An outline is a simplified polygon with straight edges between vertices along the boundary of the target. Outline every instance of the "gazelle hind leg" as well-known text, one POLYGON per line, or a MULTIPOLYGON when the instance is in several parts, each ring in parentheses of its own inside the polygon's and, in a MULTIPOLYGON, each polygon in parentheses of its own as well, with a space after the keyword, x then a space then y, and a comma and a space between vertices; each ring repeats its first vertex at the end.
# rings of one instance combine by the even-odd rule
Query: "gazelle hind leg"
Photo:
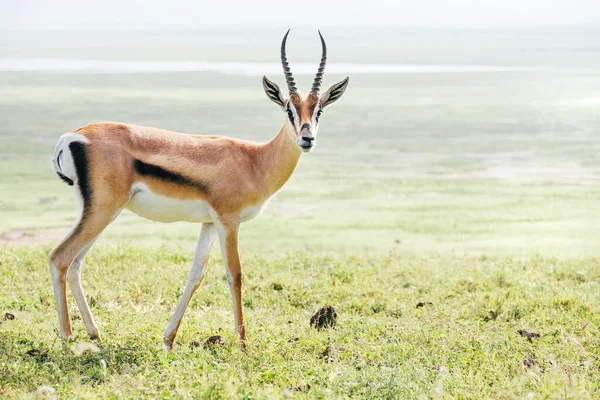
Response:
MULTIPOLYGON (((85 256, 86 247, 90 248, 94 241, 112 220, 114 214, 118 212, 118 209, 108 215, 105 209, 99 210, 89 209, 84 211, 81 218, 74 228, 56 248, 49 254, 49 262, 58 314, 60 334, 64 339, 72 339, 72 335, 68 310, 66 291, 67 272, 79 255, 85 256)), ((80 284, 75 286, 74 294, 79 307, 82 311, 82 315, 89 311, 86 301, 84 310, 81 306, 80 301, 84 299, 80 284)), ((77 271, 74 276, 79 274, 79 270, 83 256, 76 266, 77 271)), ((70 283, 72 290, 74 285, 70 283)), ((93 316, 91 320, 93 324, 93 316)), ((86 329, 88 324, 86 321, 86 329)))
MULTIPOLYGON (((85 257, 98 238, 98 236, 87 245, 83 249, 75 258, 68 270, 67 275, 67 281, 81 314, 87 331, 91 339, 101 341, 99 331, 86 299, 81 283, 81 270, 85 257)), ((113 221, 121 211, 119 209, 112 217, 109 223, 113 221)))
POLYGON ((188 276, 188 280, 183 294, 171 320, 163 336, 164 342, 168 348, 172 348, 176 336, 184 314, 187 307, 194 293, 201 283, 203 279, 211 250, 217 237, 217 233, 214 224, 210 223, 204 223, 197 244, 191 268, 188 276))
POLYGON ((67 277, 90 336, 97 337, 98 331, 84 296, 80 281, 80 268, 86 253, 96 239, 117 215, 129 199, 131 187, 131 174, 126 174, 129 170, 127 157, 115 146, 97 147, 86 137, 80 134, 62 136, 55 151, 55 170, 71 184, 81 209, 79 220, 61 243, 48 255, 59 320, 60 333, 63 338, 71 339, 72 335, 67 304, 66 291, 67 277), (72 265, 72 272, 67 272, 72 265))
POLYGON ((49 257, 49 263, 55 299, 58 315, 60 336, 65 339, 69 340, 73 339, 67 306, 66 293, 66 272, 69 267, 59 266, 53 262, 52 253, 49 257))
POLYGON ((81 283, 81 270, 85 257, 97 239, 94 239, 90 244, 86 245, 80 253, 75 258, 68 270, 67 275, 67 281, 79 309, 87 331, 91 339, 101 341, 99 334, 99 331, 85 297, 81 283))

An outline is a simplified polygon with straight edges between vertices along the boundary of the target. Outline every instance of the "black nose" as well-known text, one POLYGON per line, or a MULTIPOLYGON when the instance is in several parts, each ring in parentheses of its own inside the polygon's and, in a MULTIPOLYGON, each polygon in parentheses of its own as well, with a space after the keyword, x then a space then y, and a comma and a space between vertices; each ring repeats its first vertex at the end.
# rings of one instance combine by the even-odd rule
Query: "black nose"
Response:
POLYGON ((310 143, 311 142, 315 140, 315 138, 314 137, 302 136, 302 139, 310 143))

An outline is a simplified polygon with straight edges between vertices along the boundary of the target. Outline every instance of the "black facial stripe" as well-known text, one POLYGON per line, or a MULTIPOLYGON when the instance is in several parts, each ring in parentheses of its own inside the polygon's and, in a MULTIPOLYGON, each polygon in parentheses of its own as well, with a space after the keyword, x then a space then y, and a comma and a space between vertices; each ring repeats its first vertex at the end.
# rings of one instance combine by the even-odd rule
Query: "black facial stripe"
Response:
POLYGON ((89 179, 89 163, 85 144, 78 142, 70 142, 69 147, 73 160, 77 176, 77 182, 83 201, 84 215, 85 217, 85 210, 89 209, 92 199, 92 192, 91 183, 89 179))
POLYGON ((141 176, 151 177, 172 183, 190 186, 203 193, 208 193, 209 189, 205 184, 193 180, 180 174, 169 171, 161 167, 154 165, 145 163, 139 160, 134 160, 134 170, 141 176))

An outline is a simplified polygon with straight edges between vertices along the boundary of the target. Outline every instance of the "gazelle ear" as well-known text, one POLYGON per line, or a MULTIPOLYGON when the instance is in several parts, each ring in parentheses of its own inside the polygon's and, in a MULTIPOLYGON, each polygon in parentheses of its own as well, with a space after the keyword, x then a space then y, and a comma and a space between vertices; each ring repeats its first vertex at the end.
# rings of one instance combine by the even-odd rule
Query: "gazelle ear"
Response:
POLYGON ((333 85, 321 96, 320 101, 321 108, 324 108, 329 105, 333 103, 339 99, 345 91, 348 85, 349 81, 349 76, 343 80, 333 85))
POLYGON ((262 81, 265 92, 269 98, 269 99, 283 108, 285 107, 285 100, 281 91, 279 87, 265 76, 264 75, 262 81))

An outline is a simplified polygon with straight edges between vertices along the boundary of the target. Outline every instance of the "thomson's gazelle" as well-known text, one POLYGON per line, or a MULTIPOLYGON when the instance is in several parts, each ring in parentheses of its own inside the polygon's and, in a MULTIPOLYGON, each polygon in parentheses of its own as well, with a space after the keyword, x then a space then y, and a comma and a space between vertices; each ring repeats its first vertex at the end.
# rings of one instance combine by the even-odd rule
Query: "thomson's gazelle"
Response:
POLYGON ((186 287, 179 304, 164 335, 165 344, 171 348, 189 300, 202 281, 211 248, 218 236, 232 294, 236 331, 243 342, 246 338, 241 296, 242 272, 238 251, 238 229, 241 222, 251 220, 259 214, 268 200, 285 184, 295 169, 302 152, 309 152, 314 147, 320 115, 326 107, 340 98, 348 84, 348 78, 334 85, 321 96, 319 92, 326 61, 326 45, 321 35, 322 59, 309 95, 303 99, 298 93, 285 54, 285 45, 289 30, 282 40, 281 59, 289 92, 287 99, 278 86, 264 76, 262 81, 266 95, 287 114, 283 126, 273 140, 262 144, 224 137, 191 135, 152 128, 115 123, 94 123, 63 135, 58 141, 53 158, 54 169, 63 181, 71 185, 81 207, 77 222, 61 243, 50 253, 49 262, 58 313, 61 337, 72 339, 66 296, 67 281, 75 298, 90 337, 100 340, 99 332, 81 287, 80 273, 84 257, 103 230, 126 208, 143 217, 164 222, 183 221, 203 223, 186 287))

